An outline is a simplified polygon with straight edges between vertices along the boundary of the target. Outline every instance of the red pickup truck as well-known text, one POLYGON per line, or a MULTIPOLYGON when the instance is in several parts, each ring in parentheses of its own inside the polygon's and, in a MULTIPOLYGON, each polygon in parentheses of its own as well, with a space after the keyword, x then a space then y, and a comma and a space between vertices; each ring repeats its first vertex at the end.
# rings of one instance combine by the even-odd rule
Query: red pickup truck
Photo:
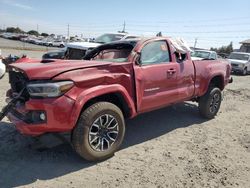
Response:
POLYGON ((18 63, 10 65, 9 75, 11 88, 7 93, 9 103, 2 111, 1 118, 6 115, 21 133, 33 136, 37 136, 47 133, 71 132, 71 141, 74 148, 79 155, 88 160, 102 160, 112 156, 122 143, 125 132, 125 118, 132 118, 141 113, 189 100, 198 101, 200 114, 206 118, 213 118, 219 110, 222 98, 221 92, 230 81, 231 66, 228 62, 221 60, 192 61, 189 52, 184 53, 178 52, 169 38, 158 38, 114 42, 100 46, 89 52, 83 60, 59 60, 29 61, 29 63, 18 63))

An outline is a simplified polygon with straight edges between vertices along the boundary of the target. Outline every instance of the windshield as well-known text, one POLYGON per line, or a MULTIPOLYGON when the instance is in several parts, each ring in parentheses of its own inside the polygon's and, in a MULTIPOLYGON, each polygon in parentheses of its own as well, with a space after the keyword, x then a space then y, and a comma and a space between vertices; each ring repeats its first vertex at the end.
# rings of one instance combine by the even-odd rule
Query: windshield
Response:
POLYGON ((137 42, 138 41, 129 41, 131 42, 122 43, 118 43, 116 42, 103 45, 100 46, 88 52, 84 58, 84 60, 106 61, 113 62, 124 62, 128 61, 128 58, 130 54, 137 42))
POLYGON ((247 54, 232 53, 231 53, 229 57, 229 59, 244 60, 248 61, 247 60, 249 59, 249 55, 247 54))
POLYGON ((195 51, 191 53, 192 58, 193 57, 197 57, 207 59, 209 59, 210 53, 211 52, 201 51, 195 51))
POLYGON ((102 35, 96 38, 95 41, 97 43, 108 43, 114 41, 121 40, 124 36, 125 35, 117 34, 105 34, 103 35, 102 35))

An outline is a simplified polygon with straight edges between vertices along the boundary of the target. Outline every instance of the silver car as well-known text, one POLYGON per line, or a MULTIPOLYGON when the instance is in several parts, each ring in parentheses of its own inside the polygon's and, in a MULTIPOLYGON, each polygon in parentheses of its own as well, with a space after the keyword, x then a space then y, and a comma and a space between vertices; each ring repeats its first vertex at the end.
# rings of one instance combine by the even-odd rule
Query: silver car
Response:
POLYGON ((242 74, 243 75, 247 75, 245 74, 250 73, 250 53, 236 52, 232 52, 228 58, 228 59, 230 62, 232 67, 232 71, 234 72, 238 72, 242 74))

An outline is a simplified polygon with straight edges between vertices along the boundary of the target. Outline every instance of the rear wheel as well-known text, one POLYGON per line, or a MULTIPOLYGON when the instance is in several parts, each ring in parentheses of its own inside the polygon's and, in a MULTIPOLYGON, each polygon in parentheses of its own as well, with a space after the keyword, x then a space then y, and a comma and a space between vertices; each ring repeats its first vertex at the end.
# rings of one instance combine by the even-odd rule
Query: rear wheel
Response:
POLYGON ((202 116, 209 119, 215 118, 214 117, 218 112, 221 104, 222 98, 221 90, 219 88, 215 87, 210 87, 204 96, 201 97, 199 101, 199 111, 202 116))
POLYGON ((115 105, 111 103, 105 102, 98 102, 89 107, 84 111, 82 113, 73 132, 72 137, 72 143, 74 148, 79 155, 87 160, 94 161, 103 160, 113 156, 114 152, 117 151, 123 140, 125 132, 125 125, 123 115, 120 109, 115 105))

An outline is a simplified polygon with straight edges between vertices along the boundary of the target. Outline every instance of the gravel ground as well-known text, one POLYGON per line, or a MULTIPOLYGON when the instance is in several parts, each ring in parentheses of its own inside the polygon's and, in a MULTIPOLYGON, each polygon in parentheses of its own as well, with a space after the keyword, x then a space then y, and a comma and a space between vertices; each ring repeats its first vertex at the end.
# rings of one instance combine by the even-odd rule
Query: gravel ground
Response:
MULTIPOLYGON (((40 151, 31 148, 35 141, 31 138, 21 135, 17 132, 12 124, 5 119, 0 124, 0 187, 108 187, 199 187, 250 187, 250 92, 250 76, 234 76, 234 82, 227 87, 223 93, 224 97, 219 114, 212 120, 208 121, 199 117, 196 103, 183 103, 141 115, 132 120, 127 120, 127 127, 125 139, 122 148, 111 158, 105 161, 97 163, 90 163, 80 158, 67 144, 40 151)), ((5 93, 8 88, 7 75, 0 82, 0 106, 4 106, 5 93)))

